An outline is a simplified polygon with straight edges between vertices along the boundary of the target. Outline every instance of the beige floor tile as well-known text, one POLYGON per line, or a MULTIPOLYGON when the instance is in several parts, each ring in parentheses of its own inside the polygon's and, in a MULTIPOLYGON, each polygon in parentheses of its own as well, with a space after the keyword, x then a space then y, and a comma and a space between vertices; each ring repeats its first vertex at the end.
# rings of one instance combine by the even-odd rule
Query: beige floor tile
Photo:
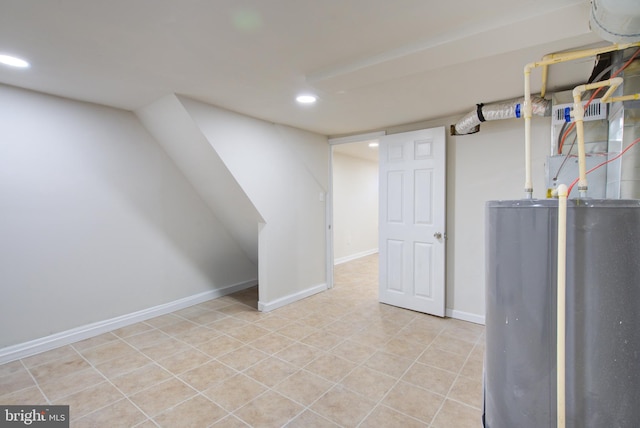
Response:
POLYGON ((330 353, 338 356, 358 364, 362 363, 372 356, 376 352, 376 348, 361 344, 350 340, 346 340, 332 349, 330 353))
POLYGON ((402 379, 407 382, 442 395, 446 395, 453 384, 456 377, 453 373, 430 366, 419 363, 414 363, 404 375, 402 379))
POLYGON ((165 339, 137 348, 151 359, 156 360, 163 359, 181 352, 191 349, 190 345, 168 336, 165 339))
POLYGON ((269 357, 244 371, 246 375, 263 384, 269 387, 273 386, 289 376, 298 370, 298 367, 292 364, 273 357, 269 357))
POLYGON ((89 363, 83 358, 77 354, 76 355, 42 364, 30 369, 31 373, 37 382, 43 382, 52 381, 76 372, 90 368, 89 363))
POLYGON ((294 418, 305 409, 302 406, 277 393, 272 391, 268 391, 247 404, 235 412, 235 415, 252 427, 279 427, 284 425, 294 418))
POLYGON ((234 411, 248 403, 267 390, 267 388, 259 383, 242 374, 238 374, 203 392, 204 395, 208 397, 228 411, 234 411))
POLYGON ((41 405, 50 404, 37 387, 35 386, 30 388, 22 389, 14 393, 4 394, 4 395, 0 393, 0 402, 4 405, 23 405, 27 403, 34 405, 41 405))
POLYGON ((174 374, 180 374, 197 367, 205 363, 211 359, 209 355, 194 349, 187 349, 187 350, 163 359, 157 361, 157 363, 174 374))
POLYGON ((105 377, 112 378, 138 369, 150 363, 152 361, 141 352, 135 352, 137 353, 128 354, 122 357, 113 359, 96 365, 95 366, 105 377))
POLYGON ((449 352, 433 347, 428 347, 418 360, 421 363, 426 364, 455 373, 459 372, 463 366, 466 360, 466 356, 449 352))
POLYGON ((335 322, 336 318, 332 316, 325 312, 317 312, 305 317, 300 319, 300 322, 311 327, 316 328, 322 330, 326 326, 334 322, 335 322))
POLYGON ((449 352, 458 354, 468 356, 474 346, 472 343, 457 339, 452 337, 444 336, 442 334, 432 341, 432 346, 436 348, 444 350, 449 352))
POLYGON ((206 325, 211 323, 222 319, 227 317, 227 315, 223 313, 213 310, 215 311, 210 311, 188 318, 192 322, 201 325, 206 325))
POLYGON ((72 394, 101 383, 105 381, 104 377, 99 372, 93 368, 89 368, 81 371, 74 372, 64 377, 56 379, 52 381, 39 383, 40 388, 50 401, 56 401, 65 396, 72 394))
POLYGON ((21 361, 17 359, 17 361, 10 362, 2 365, 0 365, 0 378, 9 375, 15 374, 21 372, 26 372, 26 369, 21 361))
POLYGON ((311 406, 311 409, 322 416, 335 422, 342 426, 353 427, 357 426, 368 414, 375 407, 375 402, 367 399, 338 385, 326 393, 311 406))
POLYGON ((459 376, 455 381, 448 395, 448 398, 461 402, 466 405, 481 409, 483 404, 483 385, 481 380, 468 378, 461 376, 459 376))
POLYGON ((478 428, 482 426, 481 417, 481 410, 472 408, 450 400, 446 400, 433 422, 431 427, 438 428, 448 428, 452 427, 461 428, 478 428))
POLYGON ((216 359, 238 371, 242 371, 263 360, 269 357, 269 355, 249 345, 245 345, 219 357, 216 359))
POLYGON ((103 383, 93 386, 73 394, 63 397, 59 400, 53 401, 54 404, 70 406, 70 417, 72 421, 125 398, 116 388, 107 382, 103 383))
POLYGON ((331 354, 325 354, 318 357, 306 366, 305 369, 333 382, 338 382, 356 367, 355 363, 331 354))
POLYGON ((153 345, 169 339, 171 337, 163 331, 157 329, 147 330, 149 331, 144 332, 124 338, 125 342, 140 350, 148 348, 153 345))
POLYGON ((356 333, 350 336, 350 340, 364 345, 378 348, 384 346, 388 341, 392 339, 392 336, 379 331, 374 328, 367 328, 356 333))
POLYGON ((257 349, 270 355, 272 355, 292 345, 295 341, 285 336, 281 335, 277 333, 270 333, 252 342, 251 341, 251 346, 257 349))
MULTIPOLYGON (((423 422, 405 415, 385 406, 379 405, 359 426, 359 428, 378 428, 387 427, 391 428, 395 427, 410 428, 423 428, 427 425, 423 422)), ((448 427, 451 428, 459 428, 457 427, 448 427)))
POLYGON ((80 341, 73 344, 72 347, 79 352, 87 349, 106 344, 107 343, 119 340, 117 336, 110 332, 80 341))
POLYGON ((305 370, 299 370, 275 386, 273 389, 299 403, 308 406, 334 386, 334 383, 320 377, 312 373, 305 370))
POLYGON ((204 326, 200 326, 175 335, 174 337, 179 340, 193 346, 199 345, 215 339, 221 335, 221 333, 213 329, 204 326))
POLYGON ((135 335, 154 329, 154 327, 150 325, 143 322, 139 322, 113 331, 112 333, 121 338, 135 335))
POLYGON ((413 342, 417 345, 421 346, 423 350, 438 337, 438 333, 433 332, 428 330, 422 330, 416 327, 410 325, 402 329, 395 337, 398 339, 413 342))
POLYGON ((293 339, 298 340, 303 339, 305 337, 318 331, 317 329, 300 323, 296 321, 294 321, 277 330, 278 333, 293 339))
POLYGON ((129 397, 131 401, 135 404, 147 414, 152 417, 182 402, 195 395, 197 392, 186 384, 174 378, 153 386, 135 394, 129 397))
POLYGON ((138 351, 128 344, 121 340, 110 342, 90 349, 81 351, 81 353, 91 364, 99 364, 116 358, 120 358, 137 353, 138 351))
POLYGON ((223 333, 227 333, 241 327, 251 324, 247 321, 243 320, 229 316, 227 317, 207 324, 207 327, 211 328, 215 330, 223 333))
POLYGON ((400 382, 392 389, 381 403, 399 412, 420 420, 426 424, 430 423, 444 400, 444 397, 413 385, 404 382, 400 382))
POLYGON ((254 324, 262 328, 266 329, 270 331, 275 331, 283 327, 291 322, 291 321, 285 318, 274 315, 259 320, 254 322, 254 324))
POLYGON ((197 428, 206 427, 224 418, 229 414, 226 411, 209 400, 201 396, 196 396, 154 417, 155 422, 161 427, 174 428, 174 427, 189 428, 197 428))
POLYGON ((397 382, 397 378, 392 377, 371 369, 364 367, 357 367, 345 378, 341 381, 341 385, 375 402, 381 400, 385 395, 397 382))
POLYGON ((408 340, 403 337, 394 337, 385 344, 380 347, 382 351, 402 357, 414 360, 420 356, 427 347, 427 345, 419 342, 408 340))
MULTIPOLYGON (((73 400, 72 418, 86 425, 100 425, 103 415, 121 412, 125 422, 131 408, 123 398, 124 394, 163 424, 175 425, 177 420, 186 423, 191 407, 220 405, 221 417, 210 425, 219 427, 276 426, 348 427, 356 419, 362 427, 379 426, 464 426, 481 411, 485 327, 462 321, 435 317, 379 303, 377 293, 377 254, 336 266, 334 288, 268 313, 257 312, 257 287, 209 301, 12 363, 0 365, 0 402, 8 404, 43 404, 73 400), (333 410, 333 420, 315 410, 321 404, 333 410), (24 373, 30 373, 39 385, 31 387, 24 373), (103 381, 105 377, 96 368, 104 372, 115 386, 103 381), (364 400, 364 404, 349 405, 352 399, 364 400), (8 395, 5 391, 23 388, 8 395), (78 420, 78 411, 86 415, 78 420)), ((140 411, 141 416, 123 424, 143 428, 158 426, 140 411)), ((193 424, 210 424, 208 419, 193 424)))
POLYGON ((35 386, 36 384, 31 376, 27 370, 23 370, 4 376, 0 377, 0 395, 10 394, 18 391, 24 389, 35 386))
POLYGON ((212 357, 219 357, 245 345, 240 341, 224 335, 213 340, 209 341, 197 346, 196 347, 203 352, 212 357))
POLYGON ((122 391, 125 395, 131 395, 142 390, 167 380, 172 377, 172 374, 163 368, 154 363, 151 363, 132 372, 111 379, 111 382, 122 391))
MULTIPOLYGON (((450 337, 455 339, 469 342, 475 344, 480 337, 482 333, 482 329, 475 329, 470 327, 452 324, 451 322, 442 333, 442 336, 446 337, 450 337)), ((468 323, 471 327, 474 324, 468 323)), ((456 319, 451 321, 457 321, 456 319)))
POLYGON ((73 421, 73 428, 89 428, 104 427, 123 428, 132 427, 146 420, 148 418, 127 399, 123 399, 87 415, 79 419, 73 421))
POLYGON ((483 373, 483 364, 482 360, 474 359, 469 358, 466 362, 460 372, 460 375, 474 379, 482 379, 483 373))
POLYGON ((249 427, 248 425, 239 419, 234 416, 229 416, 217 422, 210 427, 213 428, 245 428, 249 427))
POLYGON ((248 310, 231 315, 235 318, 250 322, 254 324, 260 320, 269 318, 273 314, 263 312, 259 312, 256 308, 249 308, 248 310))
POLYGON ((285 426, 287 428, 341 428, 340 426, 310 410, 306 410, 301 414, 294 419, 285 426))
POLYGON ((228 305, 218 309, 217 310, 222 313, 231 316, 242 313, 248 311, 252 311, 255 309, 251 308, 250 308, 245 305, 241 303, 235 303, 228 305))
POLYGON ((182 318, 181 321, 171 324, 165 326, 159 327, 159 330, 170 336, 174 336, 179 335, 197 327, 199 325, 182 318))
POLYGON ((178 377, 198 391, 203 391, 235 375, 237 372, 231 368, 217 361, 211 361, 184 373, 178 377))
POLYGON ((344 340, 344 338, 331 333, 326 332, 322 331, 318 331, 307 336, 299 341, 303 343, 312 346, 321 350, 328 351, 336 346, 344 340))
POLYGON ((181 321, 183 319, 171 313, 149 319, 144 322, 156 328, 158 328, 172 324, 181 321))
POLYGON ((362 330, 368 326, 365 320, 359 323, 352 322, 342 319, 338 320, 324 327, 322 330, 343 337, 347 338, 356 333, 362 330))
POLYGON ((305 366, 322 353, 317 349, 301 343, 294 343, 294 344, 277 353, 275 356, 299 367, 305 366))
POLYGON ((27 368, 32 368, 46 363, 50 363, 59 360, 64 359, 68 359, 79 356, 78 354, 72 346, 63 346, 58 348, 48 351, 29 357, 24 358, 21 360, 27 368))
POLYGON ((364 364, 366 366, 373 369, 395 377, 400 377, 409 367, 412 363, 412 360, 395 355, 384 352, 377 352, 369 358, 364 364))
POLYGON ((150 419, 148 419, 134 426, 134 428, 157 428, 157 425, 150 419))

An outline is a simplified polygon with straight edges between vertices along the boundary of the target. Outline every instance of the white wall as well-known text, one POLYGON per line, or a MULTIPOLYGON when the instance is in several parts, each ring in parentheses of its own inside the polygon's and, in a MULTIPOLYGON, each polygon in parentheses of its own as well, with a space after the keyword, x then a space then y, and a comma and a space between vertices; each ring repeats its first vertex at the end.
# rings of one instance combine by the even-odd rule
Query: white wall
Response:
POLYGON ((2 293, 0 300, 0 348, 137 311, 207 291, 255 279, 256 268, 231 238, 166 154, 144 129, 132 113, 96 105, 77 102, 0 85, 0 281, 2 293))
POLYGON ((350 260, 359 256, 377 251, 378 247, 378 163, 346 155, 333 151, 333 222, 334 244, 334 256, 335 264, 350 260))
MULTIPOLYGON (((447 240, 446 305, 448 314, 472 320, 483 321, 485 312, 485 202, 491 200, 522 199, 524 195, 524 125, 522 120, 514 119, 482 123, 480 133, 462 136, 447 136, 447 240)), ((534 198, 546 198, 546 191, 544 184, 544 162, 549 151, 550 133, 550 118, 534 117, 532 121, 532 147, 534 198)), ((445 126, 447 130, 459 117, 447 118, 389 129, 388 133, 404 132, 417 129, 445 126)))
POLYGON ((259 235, 259 280, 260 308, 269 310, 313 292, 326 288, 326 270, 325 197, 328 181, 328 143, 326 137, 312 133, 255 119, 183 97, 178 97, 184 106, 264 220, 259 235))

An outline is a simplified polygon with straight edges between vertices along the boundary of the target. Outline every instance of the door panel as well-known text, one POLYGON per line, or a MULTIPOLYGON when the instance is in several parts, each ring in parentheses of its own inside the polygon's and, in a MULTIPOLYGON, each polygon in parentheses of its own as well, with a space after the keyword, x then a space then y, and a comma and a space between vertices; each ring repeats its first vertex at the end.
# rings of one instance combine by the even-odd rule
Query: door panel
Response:
POLYGON ((446 163, 445 132, 444 127, 386 136, 380 138, 380 279, 379 300, 384 303, 444 317, 445 309, 445 167, 446 163))

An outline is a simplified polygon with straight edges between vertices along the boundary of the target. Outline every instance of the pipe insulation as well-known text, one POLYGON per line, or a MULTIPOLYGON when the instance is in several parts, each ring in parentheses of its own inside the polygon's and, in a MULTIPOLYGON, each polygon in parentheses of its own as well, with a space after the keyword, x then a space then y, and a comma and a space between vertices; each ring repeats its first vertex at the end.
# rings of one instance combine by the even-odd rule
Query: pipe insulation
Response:
MULTIPOLYGON (((476 109, 470 112, 458 121, 455 125, 455 131, 456 135, 462 135, 472 133, 475 127, 486 121, 506 119, 523 117, 524 110, 523 109, 524 98, 517 99, 484 105, 485 104, 478 104, 476 109)), ((532 105, 532 114, 539 116, 549 116, 551 113, 551 101, 538 97, 532 97, 531 101, 532 105)))
POLYGON ((637 0, 591 0, 591 7, 589 23, 591 29, 598 35, 605 40, 616 43, 624 43, 640 41, 640 2, 637 0))

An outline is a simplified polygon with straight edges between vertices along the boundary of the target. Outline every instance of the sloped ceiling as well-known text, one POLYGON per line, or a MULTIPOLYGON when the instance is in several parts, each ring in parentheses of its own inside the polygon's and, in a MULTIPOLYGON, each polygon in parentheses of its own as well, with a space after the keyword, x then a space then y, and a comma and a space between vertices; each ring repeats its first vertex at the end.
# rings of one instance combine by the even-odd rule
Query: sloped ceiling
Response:
MULTIPOLYGON (((243 114, 332 136, 354 133, 467 112, 476 103, 497 101, 522 95, 522 66, 549 53, 602 43, 588 28, 589 0, 454 0, 438 2, 419 0, 65 0, 0 0, 0 53, 10 53, 26 58, 33 65, 27 70, 15 70, 0 66, 0 83, 130 110, 139 109, 170 93, 181 94, 243 114), (311 92, 320 96, 316 105, 302 107, 293 100, 300 92, 311 92)), ((563 88, 586 79, 594 60, 555 66, 550 72, 550 89, 563 88)), ((539 76, 533 75, 533 91, 539 90, 539 76)))

